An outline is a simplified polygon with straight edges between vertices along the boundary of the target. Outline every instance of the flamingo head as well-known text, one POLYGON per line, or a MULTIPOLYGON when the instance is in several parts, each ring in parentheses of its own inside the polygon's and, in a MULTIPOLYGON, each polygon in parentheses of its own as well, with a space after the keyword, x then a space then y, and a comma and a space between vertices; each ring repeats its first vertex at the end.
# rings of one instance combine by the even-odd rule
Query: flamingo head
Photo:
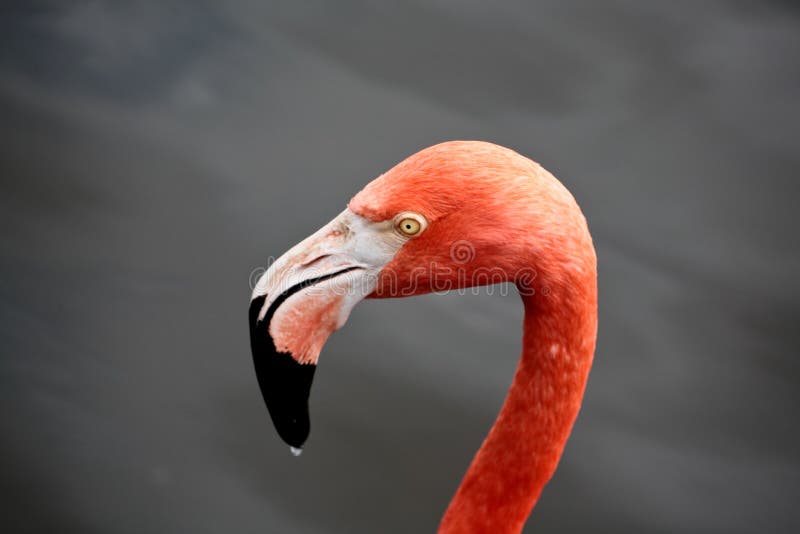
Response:
POLYGON ((560 273, 559 264, 575 263, 584 247, 575 238, 587 234, 582 216, 569 192, 538 164, 506 148, 478 141, 455 141, 436 145, 416 153, 367 185, 338 216, 276 260, 260 278, 252 294, 250 309, 251 344, 258 381, 275 427, 283 440, 298 451, 309 435, 308 397, 320 351, 330 334, 344 324, 354 306, 364 298, 400 297, 509 281, 530 290, 543 273, 560 273))

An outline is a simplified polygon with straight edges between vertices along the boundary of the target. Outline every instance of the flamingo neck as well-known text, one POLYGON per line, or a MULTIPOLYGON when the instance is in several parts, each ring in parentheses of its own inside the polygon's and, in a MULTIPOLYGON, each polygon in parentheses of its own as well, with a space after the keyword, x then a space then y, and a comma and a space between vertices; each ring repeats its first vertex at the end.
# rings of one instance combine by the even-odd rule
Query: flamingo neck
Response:
POLYGON ((473 533, 510 534, 520 532, 546 484, 555 470, 580 407, 593 357, 597 324, 596 307, 596 280, 590 280, 560 297, 554 290, 550 298, 542 295, 523 296, 525 311, 522 355, 512 384, 499 416, 475 457, 440 524, 439 534, 473 533))

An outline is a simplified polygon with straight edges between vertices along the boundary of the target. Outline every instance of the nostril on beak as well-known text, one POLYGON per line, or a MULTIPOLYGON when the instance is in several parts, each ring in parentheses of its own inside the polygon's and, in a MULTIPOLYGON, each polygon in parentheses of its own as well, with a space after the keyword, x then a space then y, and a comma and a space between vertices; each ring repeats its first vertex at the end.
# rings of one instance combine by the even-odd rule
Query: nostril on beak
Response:
POLYGON ((331 256, 330 254, 324 254, 319 256, 318 256, 306 261, 299 265, 303 268, 307 268, 306 269, 314 265, 331 256))

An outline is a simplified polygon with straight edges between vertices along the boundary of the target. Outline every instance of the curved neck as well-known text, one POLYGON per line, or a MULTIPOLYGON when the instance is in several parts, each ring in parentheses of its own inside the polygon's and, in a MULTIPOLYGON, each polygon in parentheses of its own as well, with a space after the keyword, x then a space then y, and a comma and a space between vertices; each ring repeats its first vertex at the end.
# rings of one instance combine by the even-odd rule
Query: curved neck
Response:
POLYGON ((511 387, 497 420, 474 459, 440 524, 439 534, 473 533, 510 534, 521 531, 543 488, 554 472, 580 407, 593 357, 597 324, 596 301, 596 280, 594 276, 578 285, 564 285, 562 291, 553 290, 549 296, 541 295, 523 296, 525 311, 522 355, 511 387))

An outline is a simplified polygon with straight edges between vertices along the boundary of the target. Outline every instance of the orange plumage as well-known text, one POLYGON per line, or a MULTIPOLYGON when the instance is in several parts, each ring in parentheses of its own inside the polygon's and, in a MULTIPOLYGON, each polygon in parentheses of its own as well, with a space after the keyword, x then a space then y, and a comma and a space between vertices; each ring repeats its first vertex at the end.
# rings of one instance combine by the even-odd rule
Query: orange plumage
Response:
POLYGON ((525 310, 522 357, 512 385, 498 419, 472 463, 441 524, 439 533, 519 533, 546 482, 552 476, 580 406, 594 352, 597 323, 596 257, 586 222, 572 195, 553 176, 536 163, 508 149, 488 143, 467 141, 442 143, 415 154, 369 184, 349 202, 350 210, 372 220, 383 220, 402 210, 416 211, 427 217, 431 225, 423 235, 407 244, 384 269, 373 297, 395 297, 397 288, 415 286, 415 293, 473 285, 481 271, 503 274, 520 288, 525 310), (459 240, 473 246, 469 263, 453 261, 452 245, 459 240))

